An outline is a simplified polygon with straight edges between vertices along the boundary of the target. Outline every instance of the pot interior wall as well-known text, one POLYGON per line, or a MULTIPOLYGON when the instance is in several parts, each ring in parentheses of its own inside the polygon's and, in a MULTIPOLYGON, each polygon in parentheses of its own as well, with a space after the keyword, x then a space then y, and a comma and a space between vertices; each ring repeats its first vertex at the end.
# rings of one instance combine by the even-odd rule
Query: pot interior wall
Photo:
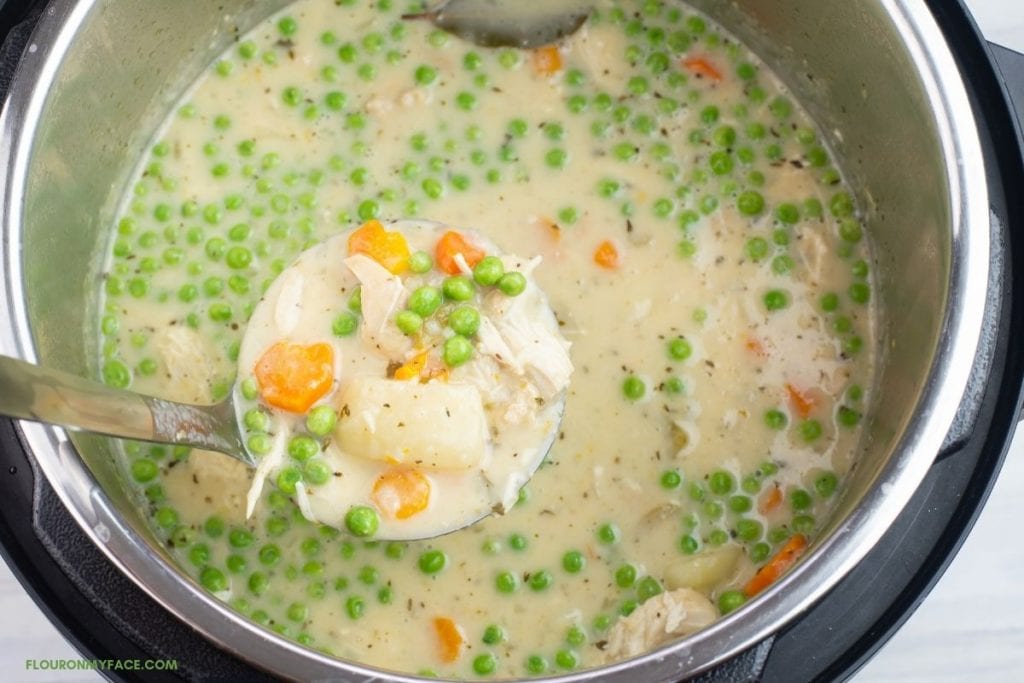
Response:
MULTIPOLYGON (((738 0, 732 3, 697 0, 696 5, 734 31, 777 71, 830 136, 830 142, 867 212, 869 230, 875 242, 876 295, 882 307, 881 362, 863 455, 843 504, 848 512, 857 503, 891 453, 921 395, 940 332, 947 291, 951 238, 951 200, 934 117, 902 42, 879 2, 782 0, 738 0)), ((211 60, 258 20, 282 6, 286 1, 226 0, 214 3, 197 0, 173 3, 103 2, 91 6, 60 65, 36 129, 24 200, 24 281, 37 352, 42 363, 95 376, 96 296, 102 285, 99 274, 118 200, 141 148, 150 140, 164 112, 211 60)), ((100 483, 138 529, 143 526, 120 487, 105 440, 83 437, 76 442, 100 483)), ((68 11, 73 3, 57 1, 57 11, 68 11)))

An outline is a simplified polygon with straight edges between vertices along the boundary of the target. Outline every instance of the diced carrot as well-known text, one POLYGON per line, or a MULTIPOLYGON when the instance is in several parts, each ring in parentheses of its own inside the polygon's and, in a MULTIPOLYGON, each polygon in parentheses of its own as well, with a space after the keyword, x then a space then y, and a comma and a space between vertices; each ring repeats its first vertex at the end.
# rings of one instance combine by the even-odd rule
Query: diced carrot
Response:
POLYGON ((762 494, 759 500, 758 509, 762 515, 766 515, 778 508, 782 501, 783 497, 780 487, 776 485, 772 487, 762 494))
POLYGON ((789 383, 785 385, 790 404, 801 418, 807 418, 815 408, 816 404, 815 398, 806 392, 802 392, 789 383))
POLYGON ((435 249, 435 260, 438 266, 442 271, 452 275, 460 274, 461 270, 455 259, 456 255, 461 254, 470 268, 474 267, 485 257, 486 253, 469 242, 459 233, 455 231, 447 231, 438 242, 435 249))
POLYGON ((255 365, 255 375, 260 391, 261 398, 269 405, 295 413, 306 413, 313 404, 331 390, 334 378, 334 356, 332 347, 326 343, 316 343, 309 346, 287 342, 278 342, 265 351, 255 365))
POLYGON ((753 597, 775 581, 791 567, 804 551, 807 545, 807 539, 801 534, 796 534, 790 538, 780 551, 763 566, 758 571, 744 587, 744 593, 749 597, 753 597))
POLYGON ((398 232, 388 232, 378 220, 369 220, 349 236, 348 247, 350 255, 358 253, 364 254, 376 261, 393 274, 400 274, 408 269, 410 250, 404 236, 398 232))
POLYGON ((558 242, 561 240, 562 230, 560 226, 554 221, 546 217, 538 217, 536 222, 543 228, 546 235, 550 237, 553 241, 558 242))
POLYGON ((376 505, 387 518, 402 520, 410 518, 426 509, 430 501, 431 487, 429 479, 418 470, 409 468, 396 468, 387 471, 380 475, 374 484, 372 497, 376 505))
POLYGON ((533 50, 532 60, 534 71, 539 75, 545 77, 551 76, 561 70, 563 65, 561 54, 557 46, 553 45, 548 45, 533 50))
POLYGON ((722 73, 710 63, 707 59, 700 57, 691 57, 685 59, 682 63, 685 68, 699 78, 707 78, 714 81, 718 81, 722 80, 722 73))
POLYGON ((458 660, 461 655, 465 640, 463 633, 457 624, 451 619, 447 617, 436 617, 433 621, 434 628, 440 643, 439 653, 441 660, 446 663, 452 663, 458 660))
POLYGON ((611 270, 616 269, 619 265, 619 254, 615 245, 610 241, 606 240, 599 245, 594 253, 593 259, 595 263, 603 268, 611 270))
POLYGON ((762 342, 758 339, 754 337, 747 337, 744 344, 747 351, 748 351, 755 355, 763 358, 767 356, 767 352, 762 342))
POLYGON ((425 366, 428 354, 428 351, 423 351, 397 369, 394 374, 394 379, 399 380, 410 380, 419 377, 425 366))

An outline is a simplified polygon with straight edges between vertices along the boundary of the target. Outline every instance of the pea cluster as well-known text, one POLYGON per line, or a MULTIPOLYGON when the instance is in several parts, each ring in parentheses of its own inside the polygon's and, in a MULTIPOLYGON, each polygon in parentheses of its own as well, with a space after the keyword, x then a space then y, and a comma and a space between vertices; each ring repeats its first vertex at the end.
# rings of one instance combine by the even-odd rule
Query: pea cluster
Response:
MULTIPOLYGON (((394 323, 404 335, 423 335, 425 322, 439 318, 444 319, 453 334, 444 340, 442 356, 446 364, 453 369, 471 360, 474 351, 471 339, 478 331, 481 321, 480 311, 468 303, 478 296, 477 287, 493 287, 505 295, 512 297, 520 295, 525 291, 527 283, 525 276, 515 271, 505 272, 501 259, 495 256, 484 256, 473 269, 472 276, 456 275, 445 277, 439 287, 427 284, 417 287, 410 295, 406 309, 396 314, 394 323)), ((410 256, 410 269, 417 274, 429 274, 434 268, 433 260, 425 251, 417 251, 410 256)))

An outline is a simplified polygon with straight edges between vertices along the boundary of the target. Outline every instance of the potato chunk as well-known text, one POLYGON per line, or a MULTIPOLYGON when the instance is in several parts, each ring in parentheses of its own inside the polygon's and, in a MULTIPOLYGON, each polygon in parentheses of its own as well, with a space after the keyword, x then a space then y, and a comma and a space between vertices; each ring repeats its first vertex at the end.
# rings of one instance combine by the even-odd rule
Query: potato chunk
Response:
POLYGON ((341 416, 335 433, 343 450, 358 457, 436 469, 465 469, 483 466, 491 449, 486 418, 479 391, 473 385, 438 382, 423 384, 369 377, 354 377, 343 386, 340 398, 341 416))

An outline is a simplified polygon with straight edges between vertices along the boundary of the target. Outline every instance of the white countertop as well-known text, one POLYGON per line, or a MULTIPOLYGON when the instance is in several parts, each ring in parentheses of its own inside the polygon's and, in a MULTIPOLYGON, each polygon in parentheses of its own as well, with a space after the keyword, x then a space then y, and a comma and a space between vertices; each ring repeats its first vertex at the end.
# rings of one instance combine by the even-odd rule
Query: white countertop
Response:
MULTIPOLYGON (((1021 516, 1020 501, 1024 500, 1024 434, 1017 434, 1003 470, 980 520, 946 574, 907 624, 856 677, 857 683, 949 683, 967 681, 974 683, 1002 683, 1024 678, 1020 668, 1024 667, 1024 542, 1014 532, 1021 516)), ((37 608, 4 564, 0 562, 0 679, 21 680, 37 683, 100 680, 95 673, 25 671, 25 659, 79 658, 37 608)), ((1020 0, 967 0, 984 34, 993 41, 1024 52, 1024 2, 1020 0)))

